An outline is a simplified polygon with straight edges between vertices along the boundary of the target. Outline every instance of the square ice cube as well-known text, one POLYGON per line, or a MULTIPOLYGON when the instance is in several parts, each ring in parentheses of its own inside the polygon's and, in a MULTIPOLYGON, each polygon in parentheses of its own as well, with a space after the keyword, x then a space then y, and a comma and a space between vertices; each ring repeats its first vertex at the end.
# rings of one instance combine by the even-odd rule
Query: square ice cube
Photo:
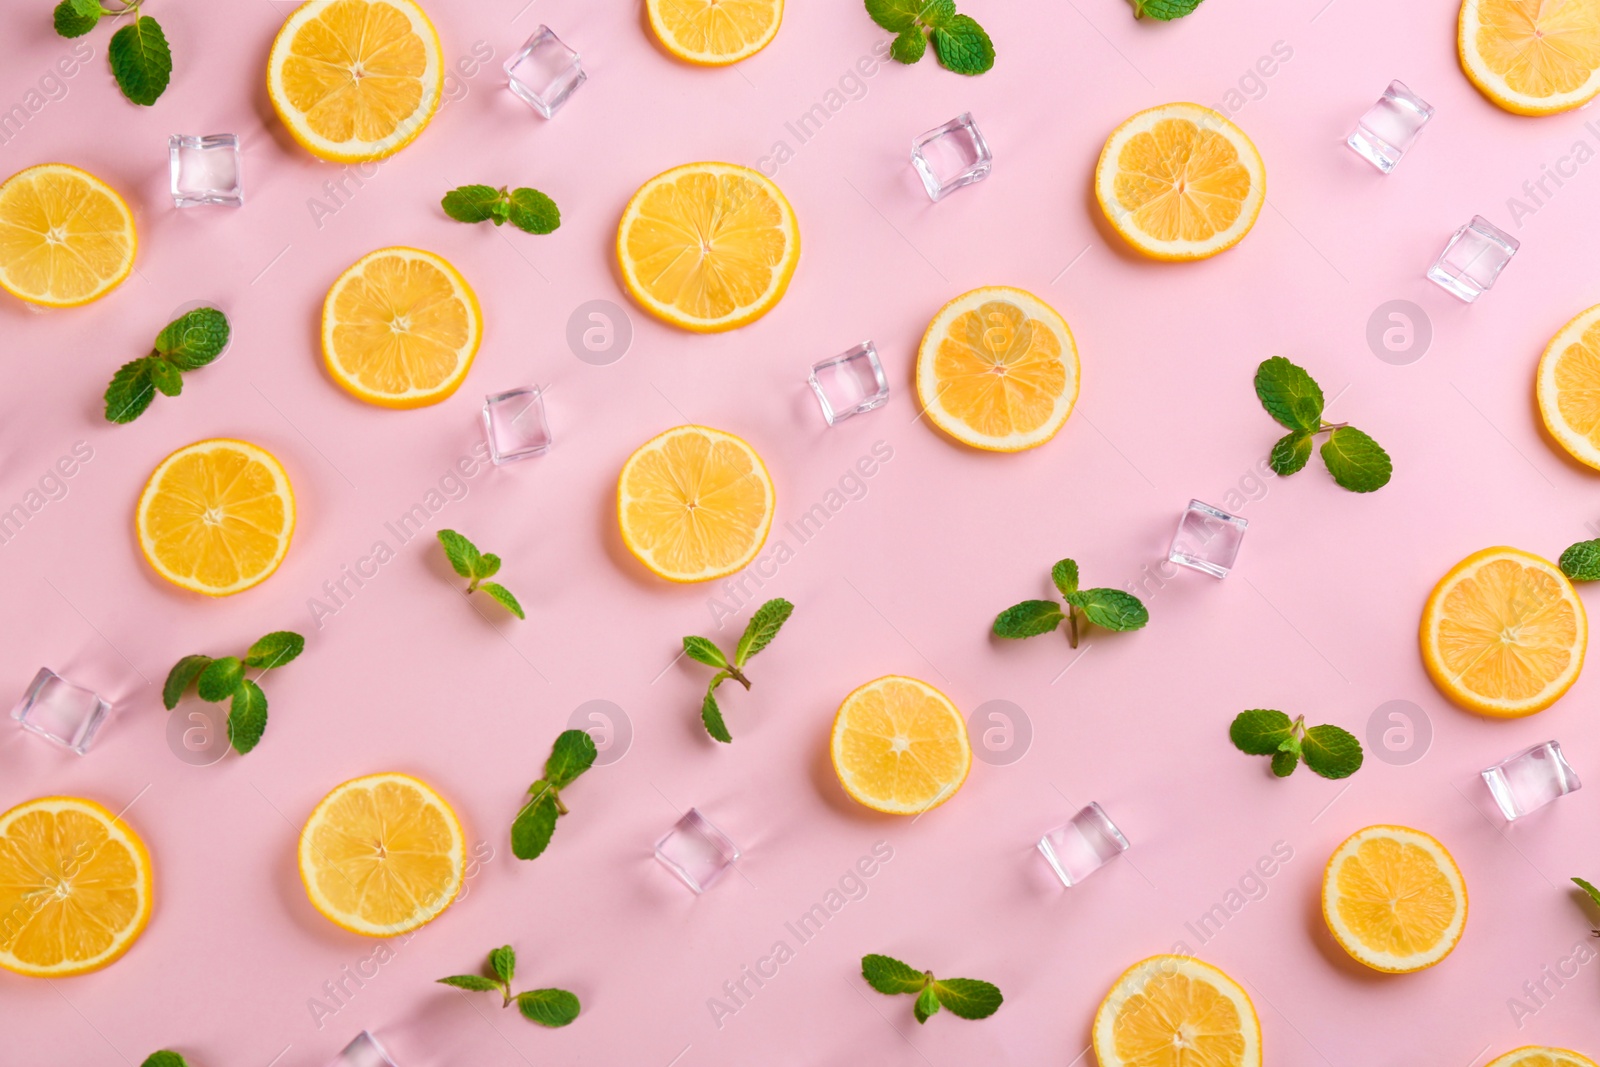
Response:
POLYGON ((1483 770, 1481 774, 1497 804, 1508 821, 1513 821, 1529 814, 1558 798, 1581 788, 1581 782, 1565 759, 1560 744, 1553 740, 1524 750, 1483 770))
POLYGON ((540 454, 548 450, 553 440, 548 426, 541 386, 534 385, 487 396, 481 413, 493 463, 498 465, 540 454))
POLYGON ((48 669, 41 668, 14 709, 12 715, 25 728, 81 755, 86 754, 111 708, 110 704, 93 691, 70 682, 48 669))
POLYGON ((1381 98, 1365 113, 1347 140, 1348 147, 1385 174, 1390 173, 1403 157, 1434 112, 1434 108, 1413 93, 1399 80, 1391 82, 1381 98))
POLYGON ((1169 551, 1168 560, 1219 578, 1226 578, 1233 567, 1248 523, 1246 519, 1232 515, 1193 498, 1182 515, 1169 551))
POLYGON ((239 138, 233 134, 215 134, 203 136, 174 135, 169 138, 169 162, 171 194, 176 207, 190 207, 203 205, 242 206, 244 201, 242 188, 239 138))
POLYGON ((817 397, 825 419, 830 426, 842 420, 883 406, 889 395, 889 385, 874 344, 870 339, 855 346, 842 354, 814 365, 808 382, 817 397))
POLYGON ((1465 302, 1472 302, 1493 286, 1500 272, 1510 261, 1520 246, 1520 242, 1480 216, 1474 216, 1470 222, 1457 230, 1428 272, 1428 278, 1465 302))
POLYGON ((1091 803, 1076 813, 1068 823, 1047 832, 1038 840, 1037 847, 1065 887, 1075 886, 1129 847, 1129 842, 1098 803, 1091 803))
POLYGON ((992 168, 992 156, 988 145, 969 113, 963 113, 956 118, 915 138, 912 145, 911 159, 931 199, 937 202, 956 189, 980 181, 989 175, 992 168))
POLYGON ((655 857, 697 894, 702 893, 722 875, 740 856, 740 851, 732 841, 694 808, 690 808, 676 824, 655 845, 655 857))
POLYGON ((398 1067, 374 1035, 367 1031, 361 1031, 327 1067, 398 1067))
POLYGON ((579 54, 561 41, 548 26, 540 25, 519 51, 506 61, 504 67, 511 90, 546 119, 551 118, 586 79, 579 54))

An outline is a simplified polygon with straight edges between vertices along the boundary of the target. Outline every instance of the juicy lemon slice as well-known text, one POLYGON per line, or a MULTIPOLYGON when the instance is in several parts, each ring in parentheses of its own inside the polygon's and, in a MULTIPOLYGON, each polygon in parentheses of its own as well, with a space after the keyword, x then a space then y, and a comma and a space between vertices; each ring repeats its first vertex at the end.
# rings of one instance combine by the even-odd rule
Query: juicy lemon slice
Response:
POLYGON ((298 851, 300 875, 313 906, 333 923, 357 934, 388 938, 416 929, 440 915, 455 900, 465 877, 465 848, 462 828, 449 804, 426 783, 403 773, 379 773, 347 781, 336 787, 313 810, 300 835, 298 851))
POLYGON ((1571 687, 1580 673, 1586 649, 1587 625, 1585 610, 1573 587, 1557 566, 1535 555, 1510 547, 1484 549, 1459 563, 1439 581, 1426 603, 1419 632, 1424 666, 1439 689, 1460 706, 1489 716, 1512 717, 1530 715, 1551 705, 1571 687))
POLYGON ((104 182, 77 167, 49 162, 22 170, 0 184, 0 288, 25 301, 51 307, 71 307, 89 303, 117 287, 133 269, 137 240, 133 215, 124 200, 104 182))
POLYGON ((753 560, 766 540, 775 512, 775 496, 770 477, 759 455, 739 437, 703 426, 687 425, 664 432, 641 445, 626 461, 619 478, 617 511, 622 538, 629 549, 650 571, 676 582, 706 581, 733 573, 753 560))
POLYGON ((617 253, 625 287, 645 309, 667 322, 697 332, 723 331, 750 323, 774 307, 784 293, 798 261, 801 240, 794 212, 778 187, 757 170, 725 163, 692 163, 669 170, 647 181, 628 203, 618 229, 617 253))
POLYGON ((1136 250, 1159 260, 1193 260, 1212 256, 1236 245, 1253 226, 1264 202, 1266 171, 1256 147, 1241 129, 1221 114, 1193 103, 1172 103, 1143 111, 1129 118, 1110 135, 1100 157, 1095 176, 1096 195, 1108 221, 1136 250))
POLYGON ((1547 430, 1572 456, 1588 466, 1600 469, 1600 304, 1573 317, 1551 340, 1540 361, 1537 374, 1536 392, 1542 418, 1547 430))
POLYGON ((1485 1067, 1597 1067, 1594 1061, 1583 1055, 1570 1050, 1552 1047, 1526 1046, 1514 1050, 1494 1059, 1485 1067))
POLYGON ((347 163, 388 158, 414 140, 429 123, 441 100, 443 69, 438 35, 422 8, 412 0, 308 0, 288 17, 273 43, 268 62, 268 93, 275 109, 294 139, 321 159, 347 163))
POLYGON ((1025 291, 1006 286, 975 289, 947 303, 932 320, 919 347, 916 378, 920 403, 934 424, 961 442, 990 451, 1016 451, 1036 447, 1050 440, 1069 417, 1078 395, 1080 371, 1075 341, 1065 320, 1045 302, 1025 291))
POLYGON ((849 694, 839 708, 832 729, 830 750, 833 766, 845 791, 856 801, 874 810, 895 814, 921 813, 942 804, 958 791, 970 771, 972 752, 963 717, 948 697, 927 683, 908 677, 891 675, 866 683, 849 694))
POLYGON ((103 806, 91 800, 55 796, 25 802, 0 815, 0 943, 0 967, 28 976, 61 977, 94 971, 109 965, 128 950, 147 925, 154 901, 151 859, 141 839, 127 824, 103 806))
POLYGON ((148 562, 161 576, 182 587, 211 596, 231 595, 261 583, 275 571, 289 550, 296 516, 293 492, 284 469, 274 456, 253 444, 231 439, 210 439, 181 448, 164 459, 149 478, 137 505, 136 528, 141 549, 148 562))
POLYGON ((1600 93, 1600 5, 1591 0, 1463 0, 1458 22, 1458 53, 1461 66, 1471 82, 1491 101, 1507 111, 1528 115, 1545 115, 1579 108, 1600 93))
POLYGON ((1093 1023, 1093 1043, 1099 1067, 1261 1067, 1261 1024, 1245 990, 1218 968, 1188 956, 1164 955, 1145 959, 1123 972, 1103 1001, 1093 1023))
POLYGON ((777 34, 783 16, 783 0, 645 0, 652 29, 665 48, 676 57, 700 65, 717 66, 731 64, 755 54, 768 45, 777 34))
POLYGON ((1458 867, 1445 847, 1430 835, 1407 827, 1380 825, 1359 830, 1339 846, 1328 862, 1323 880, 1322 903, 1324 918, 1335 940, 1355 959, 1373 969, 1394 973, 1412 972, 1435 965, 1451 953, 1461 936, 1467 916, 1467 891, 1458 867))

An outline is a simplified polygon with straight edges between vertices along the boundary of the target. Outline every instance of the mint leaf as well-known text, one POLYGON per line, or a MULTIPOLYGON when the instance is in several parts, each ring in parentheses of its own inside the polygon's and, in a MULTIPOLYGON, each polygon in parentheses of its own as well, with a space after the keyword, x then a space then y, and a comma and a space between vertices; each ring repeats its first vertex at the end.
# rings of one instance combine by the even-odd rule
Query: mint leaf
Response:
POLYGON ((125 364, 115 373, 104 395, 106 421, 116 424, 123 424, 133 421, 148 408, 156 395, 156 391, 151 372, 153 366, 161 361, 142 357, 125 364))
POLYGON ((477 223, 495 218, 494 208, 503 200, 501 191, 487 185, 475 184, 462 186, 448 192, 442 199, 441 204, 444 211, 450 218, 463 223, 477 223))
POLYGON ((282 666, 298 657, 304 651, 305 639, 300 635, 290 631, 275 631, 264 636, 251 645, 244 659, 245 664, 250 667, 264 670, 282 666))
POLYGON ((714 740, 724 743, 731 743, 732 739, 714 696, 715 685, 726 675, 719 675, 708 689, 702 703, 701 715, 703 724, 708 733, 714 740))
POLYGON ((585 730, 569 729, 559 734, 553 745, 551 754, 544 765, 544 778, 554 790, 564 789, 591 767, 597 758, 597 749, 592 738, 585 730))
POLYGON ((1090 622, 1111 631, 1128 631, 1140 629, 1148 623, 1149 618, 1148 611, 1139 599, 1121 590, 1105 588, 1096 588, 1073 593, 1067 597, 1069 603, 1081 609, 1090 622))
POLYGON ((1583 890, 1597 907, 1600 907, 1600 889, 1586 880, 1578 877, 1570 879, 1583 890))
POLYGON ((903 64, 914 64, 922 59, 927 50, 927 37, 922 29, 914 27, 898 33, 890 48, 890 57, 903 64))
POLYGON ((503 586, 494 582, 483 582, 479 588, 517 617, 525 620, 526 616, 524 610, 511 592, 503 586))
POLYGON ((929 985, 918 994, 914 1007, 914 1016, 919 1024, 924 1024, 930 1016, 938 1012, 940 1005, 938 997, 933 986, 929 985))
POLYGON ((163 702, 166 709, 171 710, 175 708, 189 686, 202 671, 212 663, 211 657, 196 654, 183 657, 170 671, 163 686, 163 702))
POLYGON ((1285 750, 1274 753, 1271 762, 1272 772, 1279 777, 1286 777, 1292 774, 1298 764, 1299 754, 1296 750, 1285 750))
POLYGON ((1193 12, 1199 5, 1202 0, 1132 0, 1136 18, 1145 16, 1164 21, 1180 18, 1193 12))
POLYGON ((92 12, 81 11, 82 5, 72 0, 61 0, 54 10, 53 17, 54 28, 59 35, 66 38, 75 38, 86 34, 95 28, 100 16, 98 0, 94 2, 92 12))
POLYGON ((1304 468, 1313 451, 1313 438, 1311 433, 1303 431, 1292 431, 1274 444, 1269 457, 1269 464, 1274 473, 1281 476, 1292 475, 1304 468))
POLYGON ((162 1050, 151 1054, 142 1062, 141 1067, 187 1067, 186 1059, 178 1053, 168 1050, 162 1050))
POLYGON ((554 201, 547 195, 537 190, 523 187, 511 191, 506 219, 513 225, 527 233, 538 235, 548 234, 560 227, 560 212, 554 201))
POLYGON ((716 668, 723 668, 728 666, 727 660, 719 647, 707 638, 696 636, 685 636, 683 640, 684 653, 697 662, 716 668))
POLYGON ((928 983, 928 975, 899 960, 879 954, 868 954, 863 957, 861 963, 863 977, 873 989, 884 994, 919 993, 928 983))
POLYGON ((922 0, 866 0, 865 6, 870 18, 883 29, 897 33, 917 26, 920 13, 924 5, 922 0))
POLYGON ((437 983, 469 991, 482 992, 497 991, 501 990, 501 984, 489 978, 477 975, 459 975, 437 979, 437 983))
POLYGON ((134 21, 118 30, 109 41, 108 52, 111 70, 126 99, 143 106, 152 105, 167 88, 172 70, 171 53, 162 29, 154 19, 137 13, 134 21))
POLYGON ((1229 729, 1230 740, 1242 752, 1254 755, 1271 755, 1279 752, 1284 742, 1294 736, 1294 724, 1288 715, 1281 711, 1268 709, 1254 709, 1241 712, 1232 722, 1229 729))
POLYGON ((995 52, 991 39, 979 24, 967 15, 956 15, 945 24, 936 27, 932 34, 932 41, 940 63, 953 72, 971 76, 985 73, 994 66, 995 52))
POLYGON ((230 656, 214 660, 203 669, 198 677, 198 693, 201 698, 210 702, 218 702, 229 698, 237 690, 244 679, 243 666, 239 658, 230 656))
POLYGON ((1392 471, 1392 464, 1389 456, 1377 442, 1363 432, 1350 427, 1341 427, 1333 431, 1320 449, 1323 460, 1336 483, 1350 491, 1363 493, 1377 490, 1389 482, 1392 471))
POLYGON ((85 16, 93 15, 98 16, 105 14, 99 0, 69 0, 71 8, 78 14, 85 16))
POLYGON ((1038 600, 1028 600, 1006 609, 997 616, 993 625, 994 635, 1004 638, 1026 638, 1054 631, 1065 616, 1059 605, 1052 601, 1038 600))
POLYGON ((1079 570, 1075 561, 1071 559, 1062 559, 1052 566, 1052 580, 1059 591, 1064 597, 1078 591, 1079 584, 1079 570))
POLYGON ((264 694, 255 681, 243 680, 233 694, 228 721, 229 734, 232 747, 242 755, 252 750, 262 738, 267 722, 267 702, 264 694))
POLYGON ((174 320, 162 329, 154 343, 155 351, 164 356, 181 370, 194 370, 205 366, 217 358, 227 345, 231 332, 228 320, 220 310, 210 307, 197 308, 174 320))
POLYGON ((1360 768, 1364 758, 1361 746, 1356 737, 1342 728, 1331 725, 1319 725, 1307 729, 1301 744, 1301 756, 1309 769, 1320 776, 1331 779, 1341 779, 1349 776, 1360 768))
POLYGON ((502 563, 501 558, 492 553, 483 553, 479 558, 473 575, 473 579, 483 579, 491 577, 498 573, 502 563))
POLYGON ((930 988, 935 992, 940 1004, 962 1019, 983 1019, 993 1014, 1003 1002, 1003 997, 999 989, 991 983, 972 979, 955 978, 936 980, 930 988))
POLYGON ((1263 406, 1273 418, 1288 429, 1310 432, 1320 428, 1324 402, 1322 390, 1305 370, 1284 357, 1271 357, 1259 365, 1254 379, 1255 391, 1263 406))
POLYGON ((448 559, 456 573, 461 577, 470 579, 474 577, 477 567, 481 565, 481 555, 472 542, 452 529, 440 529, 436 536, 443 547, 448 559))
POLYGON ((793 612, 794 605, 781 597, 765 602, 753 615, 738 643, 735 656, 735 666, 743 666, 751 657, 764 650, 793 612))
POLYGON ((519 1012, 526 1018, 546 1027, 563 1027, 574 1021, 580 1013, 581 1007, 578 997, 567 990, 549 988, 522 992, 515 996, 519 1012))
POLYGON ((511 830, 512 852, 518 859, 529 860, 537 858, 546 849, 553 834, 559 812, 555 796, 547 782, 535 781, 529 790, 534 797, 523 807, 514 820, 511 830))
POLYGON ((1564 574, 1572 581, 1589 581, 1600 580, 1600 539, 1579 542, 1570 546, 1560 556, 1559 565, 1564 574))
POLYGON ((513 979, 515 968, 515 952, 510 944, 490 951, 488 958, 491 969, 499 979, 501 983, 508 983, 513 979))
POLYGON ((164 395, 171 397, 180 395, 182 390, 182 374, 177 368, 166 360, 151 360, 148 367, 151 382, 164 395))

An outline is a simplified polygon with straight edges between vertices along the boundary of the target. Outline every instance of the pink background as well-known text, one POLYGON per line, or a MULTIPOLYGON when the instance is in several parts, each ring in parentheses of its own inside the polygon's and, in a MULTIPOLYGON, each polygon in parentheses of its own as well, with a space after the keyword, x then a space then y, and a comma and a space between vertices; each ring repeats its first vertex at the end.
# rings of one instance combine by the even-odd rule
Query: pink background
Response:
MULTIPOLYGON (((0 683, 15 692, 45 663, 110 695, 119 710, 83 760, 16 730, 0 731, 0 808, 47 793, 84 794, 127 811, 157 864, 157 909, 141 941, 109 970, 60 982, 0 974, 4 1064, 120 1065, 171 1046, 201 1067, 322 1064, 361 1028, 377 1029, 401 1064, 1071 1063, 1085 1051, 1094 1008, 1122 968, 1182 942, 1252 991, 1272 1064, 1473 1064, 1530 1041, 1600 1051, 1600 969, 1588 964, 1541 1006, 1521 990, 1590 939, 1568 876, 1600 877, 1600 789, 1588 789, 1507 830, 1475 771, 1527 745, 1556 736, 1581 774, 1600 775, 1592 676, 1536 720, 1491 722, 1454 709, 1431 688, 1416 654, 1415 623, 1432 582, 1468 552, 1504 542, 1554 557, 1600 517, 1594 478, 1544 439, 1531 396, 1535 361, 1557 326, 1600 298, 1593 267, 1600 169, 1585 167, 1517 229, 1505 201, 1592 133, 1580 113, 1533 121, 1496 110, 1456 69, 1453 3, 1215 0, 1175 25, 1136 23, 1123 0, 967 4, 998 42, 995 71, 970 80, 924 64, 878 70, 806 145, 785 131, 883 38, 855 0, 793 4, 772 47, 728 71, 691 70, 654 46, 637 7, 558 0, 432 0, 447 61, 494 50, 425 133, 318 226, 307 203, 341 172, 291 145, 266 101, 262 66, 290 3, 154 4, 178 59, 171 90, 153 109, 127 105, 108 77, 102 26, 90 61, 0 149, 0 171, 56 159, 84 166, 126 193, 141 227, 137 275, 92 307, 39 314, 0 300, 8 399, 0 430, 0 506, 15 504, 79 440, 95 455, 0 553, 0 683), (612 507, 616 470, 638 442, 688 420, 740 433, 761 450, 778 488, 777 537, 881 440, 893 456, 759 592, 799 605, 745 693, 723 689, 733 746, 708 741, 695 716, 707 671, 675 659, 681 634, 712 633, 711 586, 673 587, 645 573, 620 545, 612 507), (645 178, 687 160, 759 161, 782 138, 796 151, 776 176, 800 218, 805 250, 786 299, 759 323, 727 335, 692 337, 637 313, 617 283, 611 248, 620 209, 645 178), (318 1029, 307 1001, 377 948, 315 914, 294 871, 297 827, 334 783, 382 769, 421 774, 452 800, 472 840, 493 848, 464 900, 405 944, 318 1029), (1049 446, 1010 458, 963 449, 918 420, 911 379, 916 341, 944 300, 983 284, 1023 285, 1057 306, 1077 333, 1085 384, 1077 413, 1049 446), (1175 99, 1216 105, 1228 103, 1267 161, 1269 204, 1242 246, 1206 264, 1140 262, 1102 225, 1089 182, 1105 134, 1131 112, 1175 99), (481 296, 487 336, 465 388, 438 407, 395 413, 354 402, 322 373, 316 327, 326 287, 356 257, 388 243, 430 248, 457 263, 481 296), (298 493, 300 525, 283 569, 260 589, 214 603, 167 586, 142 563, 129 526, 147 472, 171 449, 216 434, 249 438, 281 457, 298 493), (856 684, 891 671, 927 678, 967 710, 1000 698, 1026 710, 1034 740, 1018 763, 975 766, 959 797, 914 823, 861 810, 837 788, 824 746, 837 701, 856 684), (1450 846, 1472 891, 1469 924, 1455 954, 1431 972, 1383 978, 1351 962, 1325 933, 1317 899, 1324 860, 1345 835, 1374 821, 1417 825, 1450 846), (501 555, 528 622, 462 600, 431 536, 414 541, 319 629, 307 605, 478 442, 481 396, 533 380, 547 384, 556 445, 545 457, 480 473, 434 517, 501 555), (1049 563, 1071 554, 1091 584, 1124 585, 1156 564, 1189 497, 1237 505, 1251 524, 1235 575, 1222 583, 1190 572, 1145 587, 1153 623, 1139 633, 998 644, 987 631, 996 610, 1046 590, 1049 563), (308 634, 307 655, 271 677, 271 726, 256 753, 197 768, 169 753, 158 686, 178 656, 226 652, 286 626, 308 634), (1254 473, 1278 432, 1251 394, 1253 366, 1273 353, 1296 358, 1396 459, 1393 484, 1371 497, 1338 490, 1317 464, 1287 482, 1254 473), (1432 723, 1432 749, 1408 767, 1370 758, 1352 781, 1279 780, 1228 745, 1225 725, 1243 707, 1279 707, 1366 733, 1374 708, 1412 700, 1432 723), (580 781, 547 856, 529 865, 509 856, 508 824, 555 734, 595 698, 626 709, 632 750, 580 781), (237 330, 230 353, 126 428, 100 419, 103 384, 184 304, 220 304, 237 330), (999 983, 1008 999, 992 1020, 912 1022, 910 1001, 868 991, 857 961, 871 951, 999 983), (171 208, 164 140, 176 132, 241 134, 249 201, 243 210, 171 208), (430 983, 512 942, 525 984, 573 988, 585 1013, 558 1032, 430 983), (1524 247, 1495 290, 1468 308, 1422 277, 1450 232, 1476 212, 1517 233, 1524 247), (997 157, 988 181, 930 205, 905 157, 911 137, 970 109, 997 157), (543 21, 581 51, 591 79, 549 123, 507 93, 499 65, 543 21), (1134 850, 1071 892, 1054 885, 1032 842, 1093 798, 1126 829, 1134 850), (804 384, 809 363, 873 337, 893 381, 886 408, 829 430, 804 384), (1439 108, 1412 157, 1384 179, 1340 142, 1394 76, 1439 108), (651 859, 651 843, 694 804, 745 848, 740 870, 696 899, 651 859), (467 181, 537 185, 561 204, 561 230, 544 238, 447 221, 437 199, 467 181), (636 336, 620 363, 588 366, 567 349, 567 316, 592 298, 627 306, 636 336), (1375 359, 1364 337, 1369 314, 1391 298, 1417 301, 1432 319, 1432 348, 1406 367, 1375 359), (782 925, 812 907, 879 840, 894 856, 812 942, 797 947, 782 925), (1294 855, 1206 945, 1186 931, 1281 841, 1294 855), (706 1003, 782 937, 797 954, 719 1030, 706 1003), (1293 54, 1260 80, 1249 74, 1279 41, 1293 54)), ((69 50, 38 0, 0 12, 0 106, 19 102, 69 50)))

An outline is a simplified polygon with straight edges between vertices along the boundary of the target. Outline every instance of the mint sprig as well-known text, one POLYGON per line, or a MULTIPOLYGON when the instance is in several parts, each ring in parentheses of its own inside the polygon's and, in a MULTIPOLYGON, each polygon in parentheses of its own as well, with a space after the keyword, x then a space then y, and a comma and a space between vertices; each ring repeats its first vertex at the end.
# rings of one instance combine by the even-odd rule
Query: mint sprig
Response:
POLYGON ((1352 492, 1372 492, 1388 484, 1392 474, 1392 461, 1384 449, 1369 435, 1344 423, 1326 423, 1322 418, 1325 402, 1321 388, 1305 370, 1281 355, 1260 363, 1254 379, 1255 392, 1266 411, 1290 432, 1274 444, 1268 459, 1274 473, 1285 476, 1299 472, 1308 463, 1316 435, 1329 434, 1319 450, 1326 467, 1336 483, 1352 492))
POLYGON ((523 187, 512 189, 475 184, 454 188, 441 199, 442 208, 449 217, 464 224, 491 221, 498 227, 509 221, 512 225, 530 234, 541 235, 553 232, 560 226, 560 210, 549 196, 535 189, 523 187))
POLYGON ((1131 0, 1136 18, 1148 17, 1163 21, 1169 21, 1183 17, 1191 13, 1198 7, 1202 0, 1131 0))
POLYGON ((228 719, 230 743, 241 755, 250 752, 261 740, 267 724, 267 699, 257 680, 245 678, 246 667, 259 670, 258 679, 269 670, 286 664, 303 653, 305 642, 303 636, 290 631, 276 631, 266 635, 250 646, 243 657, 229 656, 214 659, 200 654, 185 656, 170 670, 163 687, 163 704, 169 710, 173 710, 192 684, 201 699, 215 703, 231 701, 228 719))
POLYGON ((964 978, 936 979, 931 971, 919 971, 903 962, 885 955, 869 954, 861 958, 862 976, 874 990, 887 995, 915 994, 914 1016, 920 1025, 943 1007, 958 1017, 972 1020, 985 1018, 993 1014, 1002 1004, 1003 996, 996 986, 988 982, 964 978))
POLYGON ((151 1054, 141 1063, 141 1067, 187 1067, 187 1062, 183 1056, 176 1052, 168 1050, 161 1050, 151 1054))
MULTIPOLYGON (((1572 881, 1584 891, 1596 908, 1600 908, 1600 889, 1585 879, 1573 877, 1572 881)), ((1600 927, 1593 930, 1594 937, 1600 937, 1600 927)))
POLYGON ((767 647, 793 612, 793 604, 783 598, 774 598, 761 605, 753 615, 738 643, 731 661, 715 643, 705 637, 687 636, 682 639, 685 654, 696 661, 718 670, 709 683, 701 707, 702 722, 709 735, 719 742, 728 743, 732 741, 714 694, 719 684, 730 678, 750 690, 751 682, 742 670, 749 659, 767 647))
POLYGON ((481 590, 517 617, 526 620, 525 612, 513 594, 501 584, 485 580, 499 573, 501 558, 491 553, 483 553, 467 538, 452 529, 440 529, 437 536, 452 567, 458 575, 469 580, 467 594, 481 590))
POLYGON ((214 361, 228 344, 231 331, 226 315, 214 308, 201 306, 168 323, 159 333, 149 354, 124 364, 115 374, 104 394, 105 419, 116 424, 132 422, 149 407, 157 392, 170 396, 181 395, 183 385, 182 373, 199 369, 214 361))
POLYGON ((569 991, 557 988, 536 989, 513 994, 509 986, 514 976, 516 956, 512 946, 506 945, 489 952, 486 970, 488 975, 459 975, 438 979, 439 983, 467 991, 484 992, 499 991, 503 998, 502 1007, 509 1007, 514 1001, 523 1017, 544 1026, 554 1028, 563 1027, 574 1021, 582 1009, 577 996, 569 991))
POLYGON ((113 34, 108 47, 109 63, 115 79, 124 96, 133 103, 144 106, 152 105, 168 88, 172 71, 172 59, 169 45, 159 22, 141 12, 142 0, 128 0, 113 8, 104 7, 98 0, 61 0, 54 9, 53 26, 61 37, 74 38, 91 32, 102 17, 120 18, 131 15, 133 19, 113 34))
POLYGON ((866 11, 876 24, 896 35, 890 50, 890 57, 906 65, 918 62, 925 54, 930 36, 937 59, 945 68, 964 75, 982 74, 992 68, 995 56, 994 45, 986 32, 972 17, 957 13, 953 0, 865 0, 866 11))
POLYGON ((1027 638, 1054 631, 1065 619, 1070 647, 1077 648, 1081 628, 1093 624, 1112 631, 1130 631, 1140 629, 1149 622, 1148 611, 1138 598, 1121 590, 1106 588, 1079 589, 1079 567, 1073 559, 1062 559, 1053 566, 1051 574, 1053 582, 1066 602, 1066 610, 1053 600, 1029 600, 1021 602, 1001 612, 994 621, 993 631, 996 636, 1015 639, 1027 638))
POLYGON ((1331 725, 1304 726, 1304 715, 1291 720, 1286 713, 1270 709, 1255 709, 1242 712, 1232 721, 1229 730, 1230 741, 1245 754, 1272 756, 1272 771, 1280 778, 1293 773, 1301 760, 1316 774, 1329 779, 1342 779, 1354 774, 1362 765, 1364 757, 1360 743, 1354 735, 1339 727, 1331 725))
POLYGON ((584 730, 570 729, 559 734, 544 767, 543 776, 531 784, 528 791, 531 798, 518 813, 511 828, 512 851, 518 859, 534 860, 548 847, 558 818, 569 813, 560 793, 593 765, 598 753, 593 739, 584 730))
POLYGON ((1578 542, 1568 547, 1561 555, 1558 562, 1561 570, 1571 581, 1593 581, 1600 580, 1600 539, 1578 542))

